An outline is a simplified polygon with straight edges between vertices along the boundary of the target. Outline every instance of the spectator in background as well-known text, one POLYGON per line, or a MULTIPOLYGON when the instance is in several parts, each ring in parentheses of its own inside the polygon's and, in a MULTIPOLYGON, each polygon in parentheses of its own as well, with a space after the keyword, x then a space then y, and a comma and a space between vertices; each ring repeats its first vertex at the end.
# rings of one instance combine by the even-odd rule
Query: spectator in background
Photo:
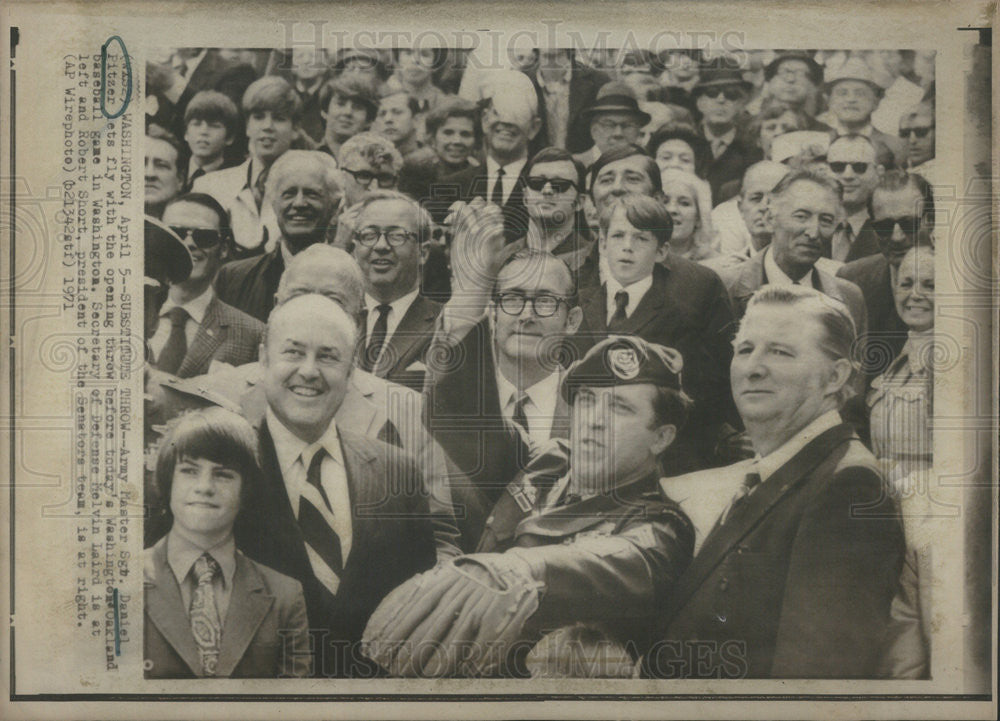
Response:
POLYGON ((907 155, 906 166, 910 171, 921 174, 929 181, 933 183, 935 178, 935 110, 933 100, 927 100, 916 105, 901 115, 899 122, 899 136, 906 144, 907 155))
POLYGON ((342 145, 337 159, 342 177, 343 198, 339 210, 335 243, 339 247, 349 250, 354 232, 359 203, 367 192, 374 190, 392 190, 396 188, 403 165, 403 158, 392 142, 384 136, 373 132, 365 132, 354 136, 342 145))
POLYGON ((805 125, 796 129, 829 131, 829 127, 815 119, 818 112, 823 84, 823 69, 809 53, 798 51, 782 51, 765 67, 764 76, 765 83, 761 108, 769 99, 783 104, 790 109, 805 116, 805 125))
POLYGON ((170 133, 157 126, 150 126, 145 137, 145 154, 144 167, 145 181, 144 200, 145 214, 156 218, 160 217, 166 204, 180 193, 184 185, 184 177, 181 160, 183 154, 181 143, 170 133))
POLYGON ((846 262, 877 253, 879 249, 877 238, 871 226, 870 201, 873 192, 884 173, 885 167, 878 162, 875 147, 869 139, 860 135, 848 135, 839 137, 832 141, 827 152, 827 163, 831 172, 843 188, 843 206, 846 217, 840 224, 833 238, 830 258, 837 261, 846 262))
POLYGON ((693 128, 695 124, 691 112, 682 106, 650 101, 639 101, 640 110, 650 115, 651 119, 646 125, 641 128, 637 144, 643 147, 648 147, 650 139, 655 132, 667 126, 674 127, 679 125, 693 128))
POLYGON ((662 128, 653 134, 647 146, 648 152, 662 171, 673 169, 689 172, 704 178, 711 160, 711 151, 707 142, 691 128, 680 126, 662 128))
POLYGON ((425 119, 427 146, 421 151, 413 153, 405 161, 400 174, 399 190, 421 201, 429 199, 431 186, 445 176, 463 171, 476 164, 473 152, 480 145, 482 132, 477 108, 471 103, 459 98, 445 98, 438 107, 428 113, 425 119))
POLYGON ((394 144, 404 160, 422 147, 422 141, 419 137, 417 118, 419 107, 417 100, 413 98, 403 89, 388 84, 383 87, 383 93, 381 97, 372 130, 390 139, 394 144))
POLYGON ((717 243, 711 221, 712 209, 710 191, 707 183, 692 173, 682 170, 670 169, 661 172, 662 198, 673 223, 670 239, 670 250, 672 254, 696 262, 703 262, 718 256, 717 243))
POLYGON ((576 61, 575 51, 568 49, 540 49, 538 67, 530 75, 535 87, 538 99, 538 115, 543 123, 535 145, 562 147, 573 153, 580 153, 589 149, 593 144, 585 118, 581 114, 584 109, 592 105, 600 88, 611 79, 605 73, 585 66, 576 61))
POLYGON ((299 96, 302 106, 300 125, 303 132, 316 144, 321 143, 325 132, 323 95, 322 90, 330 72, 328 57, 324 48, 307 45, 293 47, 290 53, 290 75, 288 79, 299 96))
MULTIPOLYGON (((739 125, 742 120, 744 107, 749 97, 750 87, 738 69, 726 66, 725 58, 720 58, 715 65, 702 71, 699 83, 694 89, 694 95, 701 118, 700 132, 707 142, 713 157, 704 174, 711 186, 713 202, 717 204, 728 199, 722 192, 723 186, 730 181, 739 180, 752 161, 752 151, 738 135, 739 125)), ((737 191, 733 188, 729 197, 737 191)))
POLYGON ((224 94, 214 91, 202 91, 193 97, 185 112, 185 140, 190 152, 185 192, 190 190, 194 182, 207 173, 237 164, 231 156, 229 152, 241 127, 239 112, 235 104, 224 94))
POLYGON ((339 50, 334 65, 335 78, 359 77, 367 80, 379 88, 389 77, 391 72, 388 65, 386 54, 382 51, 371 48, 344 48, 339 50))
POLYGON ((275 161, 290 148, 299 133, 302 105, 298 94, 285 80, 276 76, 267 76, 251 84, 244 95, 242 105, 249 144, 249 158, 241 165, 207 174, 193 183, 193 190, 211 195, 229 212, 237 257, 259 254, 272 247, 280 234, 277 221, 264 199, 268 170, 275 161))
POLYGON ((623 51, 618 59, 617 80, 629 86, 639 101, 659 100, 661 87, 658 77, 659 71, 656 58, 649 50, 639 49, 635 50, 623 51))
POLYGON ((321 91, 321 102, 324 110, 325 131, 318 149, 336 158, 342 145, 353 136, 368 130, 375 118, 378 108, 378 100, 374 85, 366 78, 349 75, 329 81, 321 91))
POLYGON ((449 96, 432 81, 435 69, 441 67, 445 51, 434 48, 416 48, 414 49, 397 49, 393 51, 395 69, 393 78, 407 95, 415 101, 417 106, 416 114, 418 125, 422 128, 426 114, 434 110, 449 96))
POLYGON ((712 212, 712 222, 715 230, 721 256, 720 261, 708 264, 725 278, 724 269, 736 266, 754 255, 771 243, 772 229, 767 216, 770 194, 779 181, 790 171, 784 164, 764 160, 750 166, 744 175, 739 195, 715 207, 712 212))
POLYGON ((751 120, 749 128, 749 136, 757 145, 754 155, 757 161, 765 159, 770 160, 773 141, 776 137, 790 132, 808 130, 809 120, 805 114, 792 108, 783 102, 775 100, 768 100, 763 102, 760 112, 751 120))
POLYGON ((330 225, 342 194, 335 165, 328 155, 315 151, 296 151, 287 152, 273 164, 267 183, 267 200, 280 230, 274 250, 264 254, 228 263, 221 268, 216 279, 216 290, 221 300, 264 322, 274 305, 274 298, 283 270, 292 256, 309 245, 326 241, 330 231, 330 225))
POLYGON ((618 81, 605 84, 599 89, 594 103, 582 111, 582 117, 588 121, 593 145, 587 152, 576 154, 575 158, 589 170, 601 154, 623 148, 636 143, 639 137, 640 128, 648 124, 652 117, 640 110, 633 89, 628 85, 618 81))
POLYGON ((658 64, 662 69, 658 79, 661 86, 660 99, 663 103, 675 104, 685 108, 692 113, 696 112, 693 91, 700 78, 701 52, 697 50, 676 49, 662 51, 658 57, 658 64))

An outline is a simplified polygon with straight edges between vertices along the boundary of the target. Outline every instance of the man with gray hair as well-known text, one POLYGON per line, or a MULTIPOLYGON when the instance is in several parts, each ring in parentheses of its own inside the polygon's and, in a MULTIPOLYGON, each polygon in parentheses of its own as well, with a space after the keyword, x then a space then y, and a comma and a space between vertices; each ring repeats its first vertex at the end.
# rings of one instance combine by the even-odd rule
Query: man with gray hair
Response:
POLYGON ((397 191, 379 190, 370 193, 359 203, 353 236, 353 254, 363 272, 365 280, 365 314, 360 325, 362 333, 358 366, 381 377, 422 390, 425 369, 424 358, 442 305, 420 295, 422 268, 427 256, 427 245, 432 229, 431 217, 416 201, 397 191))
POLYGON ((271 167, 268 175, 266 199, 274 210, 281 236, 274 250, 266 254, 237 261, 221 267, 216 280, 216 291, 220 299, 264 322, 274 305, 274 296, 283 270, 295 254, 314 243, 326 242, 342 191, 334 161, 323 152, 291 150, 282 155, 271 167))
MULTIPOLYGON (((904 553, 903 532, 895 503, 886 493, 877 462, 838 412, 852 392, 852 350, 857 338, 853 321, 843 304, 806 285, 767 285, 751 298, 735 339, 731 375, 732 392, 756 456, 730 466, 663 480, 659 484, 666 497, 676 498, 695 526, 695 558, 678 580, 664 608, 659 638, 643 661, 646 676, 677 678, 873 678, 876 674, 904 553)), ((792 190, 813 190, 800 177, 792 190)))

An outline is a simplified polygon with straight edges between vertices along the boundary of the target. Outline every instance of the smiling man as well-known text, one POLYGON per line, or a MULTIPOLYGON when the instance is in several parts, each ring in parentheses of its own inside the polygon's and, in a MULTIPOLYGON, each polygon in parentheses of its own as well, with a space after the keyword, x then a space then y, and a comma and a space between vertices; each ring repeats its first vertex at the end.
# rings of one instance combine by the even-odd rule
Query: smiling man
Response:
POLYGON ((313 635, 316 676, 337 677, 370 673, 353 648, 373 609, 392 588, 435 563, 434 545, 421 474, 412 458, 381 442, 357 434, 351 429, 339 427, 334 418, 348 390, 357 336, 356 324, 339 304, 324 296, 309 294, 292 298, 273 310, 260 352, 267 409, 259 433, 265 487, 251 502, 236 532, 237 542, 251 557, 303 583, 310 628, 313 635))
POLYGON ((149 342, 153 363, 159 370, 184 378, 211 372, 215 364, 239 365, 257 360, 257 350, 264 327, 261 322, 216 297, 212 284, 217 272, 228 257, 228 217, 213 197, 205 194, 192 193, 180 196, 164 209, 163 220, 182 240, 192 259, 192 272, 186 280, 170 285, 167 299, 159 310, 159 323, 149 342))
POLYGON ((427 255, 426 244, 431 232, 431 217, 412 199, 395 191, 374 191, 365 198, 358 213, 354 238, 354 255, 365 277, 365 321, 358 365, 376 376, 422 390, 425 369, 424 358, 441 305, 420 295, 421 270, 427 255))
POLYGON ((870 202, 874 190, 886 170, 878 160, 876 148, 870 140, 861 135, 846 135, 836 139, 831 143, 827 152, 827 164, 833 177, 839 182, 843 191, 843 204, 845 217, 835 232, 831 242, 831 256, 833 260, 847 262, 877 253, 878 249, 877 237, 871 225, 870 202))
POLYGON ((678 678, 875 678, 904 552, 902 525, 875 460, 837 411, 852 392, 854 325, 844 305, 809 287, 772 285, 759 290, 750 302, 735 339, 731 375, 733 395, 757 457, 723 468, 661 481, 661 489, 691 515, 696 531, 695 557, 674 588, 664 608, 660 639, 643 661, 647 676, 678 678))
POLYGON ((320 151, 294 151, 286 152, 270 169, 267 186, 267 196, 280 233, 277 245, 272 252, 226 264, 221 268, 216 281, 216 289, 220 298, 256 318, 263 321, 274 306, 274 297, 283 271, 291 257, 304 248, 327 239, 332 219, 342 195, 334 160, 320 151))

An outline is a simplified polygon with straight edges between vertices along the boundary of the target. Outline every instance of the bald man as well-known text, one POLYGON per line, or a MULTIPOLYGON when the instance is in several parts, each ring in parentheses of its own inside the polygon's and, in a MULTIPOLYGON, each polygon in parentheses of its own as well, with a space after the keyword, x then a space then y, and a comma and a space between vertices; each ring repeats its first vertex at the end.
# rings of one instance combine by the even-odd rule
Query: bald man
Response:
POLYGON ((739 195, 716 206, 712 212, 712 225, 717 231, 722 253, 716 265, 709 265, 718 271, 733 266, 747 259, 770 243, 772 232, 766 218, 766 213, 770 192, 789 171, 788 167, 780 163, 765 160, 750 166, 744 174, 739 195))

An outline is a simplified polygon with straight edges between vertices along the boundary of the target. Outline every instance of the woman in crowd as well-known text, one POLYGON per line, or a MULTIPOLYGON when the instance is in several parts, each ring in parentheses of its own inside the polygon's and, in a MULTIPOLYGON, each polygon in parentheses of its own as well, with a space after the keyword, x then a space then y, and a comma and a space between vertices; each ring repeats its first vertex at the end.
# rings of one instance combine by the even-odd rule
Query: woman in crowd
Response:
POLYGON ((759 115, 754 120, 751 125, 751 138, 756 142, 758 153, 751 162, 757 162, 764 159, 772 159, 771 149, 774 138, 789 132, 808 129, 809 118, 803 113, 795 110, 783 103, 772 99, 764 102, 759 115))
POLYGON ((673 229, 670 239, 670 248, 672 253, 696 262, 708 260, 718 254, 710 220, 711 216, 711 191, 707 182, 690 172, 672 168, 661 171, 663 201, 673 221, 673 229))
POLYGON ((653 134, 646 151, 654 159, 661 170, 678 169, 703 177, 706 169, 711 160, 711 153, 708 143, 692 129, 683 126, 663 127, 653 134))
POLYGON ((930 483, 932 464, 932 433, 934 330, 934 251, 928 246, 917 246, 906 253, 898 269, 894 289, 895 309, 909 329, 907 342, 900 354, 884 373, 873 381, 867 400, 870 413, 872 449, 884 467, 886 478, 900 502, 907 545, 907 554, 900 581, 900 589, 893 603, 887 650, 883 658, 883 675, 895 678, 927 678, 929 669, 930 580, 931 544, 930 522, 936 505, 930 483))

